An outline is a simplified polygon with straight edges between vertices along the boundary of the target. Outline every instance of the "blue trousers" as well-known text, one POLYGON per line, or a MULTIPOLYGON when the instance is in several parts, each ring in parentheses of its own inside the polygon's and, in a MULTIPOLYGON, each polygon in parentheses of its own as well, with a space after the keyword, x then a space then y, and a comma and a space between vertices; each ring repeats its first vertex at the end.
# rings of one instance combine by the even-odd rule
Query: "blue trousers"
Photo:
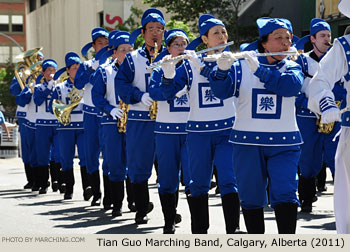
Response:
POLYGON ((100 126, 100 118, 93 114, 85 113, 84 111, 83 118, 84 134, 85 148, 85 152, 87 172, 90 174, 94 173, 95 171, 99 170, 99 157, 101 149, 100 148, 100 142, 99 138, 100 132, 99 130, 100 126))
POLYGON ((21 139, 21 155, 23 163, 29 163, 30 151, 31 150, 27 148, 27 145, 25 140, 26 134, 26 126, 24 125, 25 119, 21 118, 18 118, 19 130, 20 135, 21 139))
POLYGON ((155 153, 155 142, 154 129, 155 121, 143 121, 127 120, 126 141, 128 174, 132 183, 140 184, 147 181, 151 177, 155 153))
MULTIPOLYGON (((108 165, 106 161, 106 157, 105 148, 102 125, 100 123, 99 132, 99 137, 100 151, 102 152, 102 156, 103 160, 102 163, 102 167, 103 175, 107 175, 108 177, 109 170, 108 165)), ((99 117, 98 118, 101 122, 101 117, 99 117)))
POLYGON ((297 121, 300 132, 301 132, 304 143, 301 147, 301 155, 299 163, 301 176, 308 178, 316 177, 322 168, 322 163, 324 162, 328 165, 333 175, 335 170, 335 155, 339 139, 340 138, 333 140, 337 132, 340 130, 341 124, 340 122, 335 122, 333 131, 329 134, 319 133, 315 118, 297 117, 297 121))
POLYGON ((119 133, 116 124, 101 124, 104 147, 104 162, 106 163, 106 167, 108 167, 108 173, 109 179, 113 182, 118 182, 126 180, 126 142, 124 133, 119 133))
POLYGON ((156 146, 156 153, 158 161, 158 190, 160 194, 171 194, 175 193, 178 189, 179 184, 180 180, 181 170, 181 164, 183 169, 183 178, 185 185, 185 191, 187 190, 189 185, 190 179, 188 162, 187 147, 186 141, 187 135, 185 134, 155 134, 156 146))
POLYGON ((233 171, 232 154, 232 144, 228 142, 229 138, 230 130, 225 130, 212 133, 198 133, 188 132, 187 139, 187 143, 189 162, 190 176, 191 180, 190 185, 190 191, 192 196, 196 197, 204 195, 208 193, 210 189, 210 184, 213 171, 213 165, 216 164, 218 175, 218 183, 221 193, 221 197, 225 195, 225 194, 237 192, 237 182, 233 171))
POLYGON ((62 167, 62 171, 67 171, 71 169, 73 169, 73 162, 75 154, 75 146, 77 145, 78 154, 80 162, 79 163, 80 166, 85 166, 86 164, 85 158, 84 143, 84 130, 82 129, 73 129, 69 130, 58 130, 59 144, 61 159, 60 157, 62 167))
POLYGON ((233 157, 234 169, 237 180, 239 197, 241 201, 241 207, 247 210, 261 208, 267 205, 267 186, 269 182, 270 199, 271 205, 273 207, 281 203, 299 203, 296 193, 298 188, 298 177, 297 173, 300 150, 300 146, 260 146, 233 144, 233 157))
POLYGON ((45 126, 37 125, 36 128, 35 146, 38 154, 37 159, 39 167, 40 166, 46 166, 49 164, 50 160, 50 155, 51 147, 54 143, 54 139, 57 134, 56 127, 54 126, 45 126))
POLYGON ((25 155, 24 154, 22 158, 24 163, 29 163, 31 167, 35 167, 38 166, 37 155, 36 149, 35 146, 35 138, 36 130, 28 127, 27 126, 23 126, 21 130, 21 137, 23 134, 22 144, 25 155))
POLYGON ((58 163, 61 163, 60 157, 59 146, 59 139, 58 134, 56 129, 56 135, 55 133, 54 138, 53 145, 51 147, 51 152, 50 161, 58 163))

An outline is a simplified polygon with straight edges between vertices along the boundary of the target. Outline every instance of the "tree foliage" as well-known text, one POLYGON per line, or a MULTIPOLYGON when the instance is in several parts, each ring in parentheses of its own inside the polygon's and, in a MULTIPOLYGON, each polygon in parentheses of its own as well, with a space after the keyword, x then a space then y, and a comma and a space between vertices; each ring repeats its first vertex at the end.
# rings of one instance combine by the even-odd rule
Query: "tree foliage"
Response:
POLYGON ((14 64, 8 63, 7 62, 6 68, 4 68, 0 69, 0 101, 5 110, 5 114, 9 116, 14 117, 15 116, 16 108, 15 97, 11 96, 9 92, 9 88, 11 83, 14 76, 14 64))

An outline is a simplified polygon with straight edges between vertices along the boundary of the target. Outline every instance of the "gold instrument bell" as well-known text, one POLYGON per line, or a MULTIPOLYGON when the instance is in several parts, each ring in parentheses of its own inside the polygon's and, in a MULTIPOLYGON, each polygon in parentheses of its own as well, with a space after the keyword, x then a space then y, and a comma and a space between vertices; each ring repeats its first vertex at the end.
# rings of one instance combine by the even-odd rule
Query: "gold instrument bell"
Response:
POLYGON ((29 85, 29 89, 30 88, 33 92, 33 87, 28 84, 32 83, 30 82, 35 82, 36 78, 40 75, 42 71, 41 64, 38 59, 38 53, 43 49, 41 48, 35 48, 26 51, 16 56, 17 59, 21 59, 21 61, 17 63, 16 63, 14 71, 15 76, 22 90, 24 89, 26 85, 29 85))
MULTIPOLYGON (((316 125, 318 125, 318 132, 321 133, 326 134, 330 134, 333 130, 335 122, 333 122, 325 124, 321 123, 321 117, 319 117, 316 122, 316 125)), ((341 102, 342 101, 335 101, 335 102, 338 108, 340 106, 341 102)))
POLYGON ((119 100, 119 108, 122 109, 123 113, 122 117, 118 119, 117 124, 118 131, 121 133, 126 133, 126 129, 127 119, 129 109, 129 105, 125 103, 120 99, 119 100))
MULTIPOLYGON (((55 116, 59 122, 65 126, 67 126, 71 121, 71 112, 78 106, 80 102, 83 97, 82 93, 84 92, 84 89, 78 89, 73 86, 72 90, 69 92, 68 97, 69 98, 71 102, 70 104, 66 104, 59 100, 55 99, 52 104, 52 109, 55 116)), ((66 77, 65 79, 61 80, 62 83, 68 77, 66 77)))

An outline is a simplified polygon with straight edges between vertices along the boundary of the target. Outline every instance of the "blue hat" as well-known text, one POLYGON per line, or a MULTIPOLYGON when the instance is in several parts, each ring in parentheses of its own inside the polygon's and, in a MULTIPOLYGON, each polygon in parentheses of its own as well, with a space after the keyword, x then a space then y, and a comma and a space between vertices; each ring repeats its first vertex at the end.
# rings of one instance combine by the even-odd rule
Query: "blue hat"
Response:
POLYGON ((149 8, 151 9, 147 9, 143 14, 141 18, 141 25, 143 26, 137 29, 131 33, 130 40, 132 43, 132 44, 136 41, 137 37, 141 34, 141 30, 147 23, 152 22, 158 22, 164 26, 165 26, 165 22, 164 17, 161 11, 157 9, 153 8, 149 8))
POLYGON ((254 51, 258 49, 258 47, 259 41, 257 40, 251 43, 244 43, 240 45, 240 51, 254 51))
POLYGON ((165 32, 164 36, 165 38, 165 43, 168 47, 169 45, 169 44, 172 38, 176 36, 181 36, 187 39, 188 43, 189 41, 188 36, 185 31, 184 31, 180 29, 172 29, 170 30, 165 32))
POLYGON ((40 50, 38 53, 38 57, 39 56, 44 58, 44 56, 42 52, 40 50))
POLYGON ((256 21, 259 31, 259 36, 260 38, 271 33, 272 32, 277 29, 282 28, 289 30, 292 34, 293 32, 292 25, 290 21, 286 19, 282 18, 275 18, 263 17, 256 20, 258 21, 256 21))
POLYGON ((113 37, 111 42, 111 46, 110 50, 107 51, 102 54, 99 58, 99 64, 103 64, 107 59, 109 57, 113 54, 113 50, 117 48, 119 45, 124 44, 130 44, 131 46, 135 46, 134 45, 130 40, 130 33, 125 31, 118 31, 113 37))
POLYGON ((326 30, 331 31, 330 25, 324 20, 323 19, 315 18, 311 20, 310 25, 310 34, 305 36, 298 40, 298 41, 296 44, 296 48, 299 50, 304 50, 304 47, 306 43, 310 41, 311 34, 312 35, 314 35, 319 32, 323 30, 326 30))
POLYGON ((195 39, 188 45, 186 49, 189 50, 193 50, 196 48, 203 42, 201 36, 205 35, 210 29, 211 28, 217 25, 221 25, 221 26, 225 27, 224 23, 220 20, 215 18, 214 16, 208 14, 204 14, 199 17, 198 25, 200 33, 200 36, 195 39))
POLYGON ((350 2, 345 0, 340 0, 338 4, 338 8, 341 13, 347 17, 350 17, 350 2))
POLYGON ((58 70, 55 74, 53 79, 56 80, 57 80, 60 75, 67 70, 65 69, 69 67, 72 65, 77 63, 81 64, 82 63, 78 54, 74 52, 68 52, 65 56, 65 62, 66 66, 58 70))
POLYGON ((42 63, 42 70, 44 71, 49 67, 54 67, 57 71, 58 66, 57 62, 55 60, 51 59, 45 59, 42 63))
POLYGON ((110 32, 108 36, 108 45, 104 47, 97 52, 95 56, 95 60, 99 60, 102 55, 110 49, 113 45, 112 45, 115 34, 119 32, 119 30, 114 30, 110 32))
POLYGON ((84 56, 88 55, 87 54, 87 53, 92 46, 93 43, 97 38, 102 37, 108 37, 109 34, 108 33, 104 28, 98 27, 96 28, 94 28, 91 33, 92 38, 92 42, 87 43, 81 50, 81 54, 84 56))

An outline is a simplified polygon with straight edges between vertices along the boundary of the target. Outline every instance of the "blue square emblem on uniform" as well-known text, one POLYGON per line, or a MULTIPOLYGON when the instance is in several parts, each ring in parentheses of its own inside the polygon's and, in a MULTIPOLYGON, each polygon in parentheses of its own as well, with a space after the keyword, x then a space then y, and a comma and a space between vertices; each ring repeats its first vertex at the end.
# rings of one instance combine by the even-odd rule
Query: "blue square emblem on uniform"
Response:
POLYGON ((215 107, 219 107, 223 106, 223 100, 219 99, 220 98, 215 97, 210 87, 209 83, 198 83, 199 105, 200 108, 215 107))
POLYGON ((280 119, 281 113, 282 101, 282 97, 276 94, 265 89, 252 89, 252 118, 263 119, 280 119))
POLYGON ((171 101, 169 105, 170 105, 170 112, 186 112, 190 111, 189 100, 188 94, 184 94, 184 95, 180 97, 176 97, 175 99, 171 101))

